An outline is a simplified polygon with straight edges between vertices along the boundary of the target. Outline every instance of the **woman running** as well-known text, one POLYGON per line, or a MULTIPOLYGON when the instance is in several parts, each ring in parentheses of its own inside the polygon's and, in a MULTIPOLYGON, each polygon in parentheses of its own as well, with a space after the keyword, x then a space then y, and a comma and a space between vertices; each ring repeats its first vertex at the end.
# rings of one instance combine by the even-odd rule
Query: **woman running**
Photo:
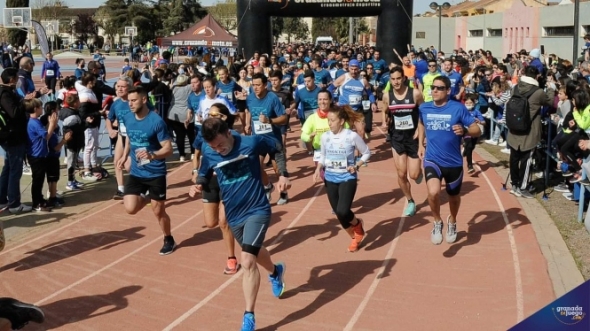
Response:
POLYGON ((323 134, 321 138, 321 155, 313 177, 314 182, 317 182, 323 169, 325 173, 324 183, 330 204, 342 226, 352 239, 351 243, 348 248, 348 252, 356 252, 359 248, 365 233, 362 221, 355 216, 351 209, 352 204, 357 187, 357 174, 359 167, 367 162, 371 154, 369 148, 358 134, 349 129, 345 128, 345 123, 351 124, 362 119, 363 114, 355 112, 348 106, 336 106, 332 105, 329 110, 327 117, 330 131, 323 134), (355 164, 355 149, 361 152, 362 156, 355 164))
MULTIPOLYGON (((218 181, 214 171, 208 186, 203 188, 202 197, 205 223, 208 228, 213 228, 219 225, 222 233, 223 240, 228 251, 228 257, 224 271, 224 274, 231 275, 237 273, 240 267, 234 252, 235 248, 235 242, 233 234, 228 225, 223 204, 218 181)), ((214 103, 209 109, 208 117, 213 117, 220 118, 227 123, 231 117, 231 113, 227 106, 221 103, 214 103)), ((194 146, 195 150, 201 152, 204 142, 201 136, 195 140, 194 146)), ((196 186, 192 185, 189 191, 189 196, 194 197, 197 193, 196 186)), ((192 182, 195 182, 198 174, 198 167, 193 170, 192 182)))

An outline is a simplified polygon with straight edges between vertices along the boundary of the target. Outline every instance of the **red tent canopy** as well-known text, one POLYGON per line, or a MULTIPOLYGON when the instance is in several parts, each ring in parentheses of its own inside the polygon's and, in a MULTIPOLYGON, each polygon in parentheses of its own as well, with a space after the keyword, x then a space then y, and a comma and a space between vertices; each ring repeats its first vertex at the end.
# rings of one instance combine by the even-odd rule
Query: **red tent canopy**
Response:
POLYGON ((161 46, 198 46, 221 47, 237 47, 238 42, 237 38, 228 32, 209 14, 193 26, 182 32, 172 36, 161 39, 161 46))

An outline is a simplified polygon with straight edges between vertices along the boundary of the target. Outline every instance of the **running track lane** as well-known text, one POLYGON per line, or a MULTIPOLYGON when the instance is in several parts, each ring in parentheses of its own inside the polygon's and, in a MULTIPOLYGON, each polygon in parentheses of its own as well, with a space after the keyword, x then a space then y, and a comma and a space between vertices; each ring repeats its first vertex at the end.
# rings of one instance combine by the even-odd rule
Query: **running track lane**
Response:
MULTIPOLYGON (((413 186, 413 192, 420 209, 416 216, 401 219, 405 201, 398 188, 390 149, 377 134, 371 144, 374 154, 368 168, 361 168, 359 187, 353 209, 364 220, 367 233, 364 247, 357 254, 345 253, 349 241, 333 216, 323 189, 311 183, 311 159, 298 149, 294 138, 288 144, 293 185, 290 204, 281 207, 273 206, 273 222, 266 237, 275 261, 287 262, 287 289, 282 299, 273 298, 264 273, 256 311, 259 330, 306 330, 310 328, 326 330, 448 329, 491 330, 506 329, 551 301, 554 297, 543 259, 532 229, 515 198, 499 190, 501 178, 479 160, 485 172, 466 177, 463 189, 463 202, 459 217, 459 240, 453 245, 433 246, 429 240, 432 220, 427 206, 425 185, 413 186)), ((170 256, 162 257, 157 254, 161 244, 161 234, 150 210, 143 210, 137 218, 125 215, 121 205, 117 204, 68 227, 0 253, 5 264, 0 270, 4 295, 12 295, 31 302, 42 302, 49 320, 43 327, 31 326, 30 330, 109 330, 113 328, 133 330, 236 330, 240 327, 243 304, 240 275, 229 277, 221 274, 226 253, 218 229, 208 230, 202 227, 201 202, 188 201, 185 187, 190 167, 186 166, 169 176, 169 208, 175 237, 181 247, 170 256)), ((448 215, 448 204, 443 193, 442 215, 448 215)))

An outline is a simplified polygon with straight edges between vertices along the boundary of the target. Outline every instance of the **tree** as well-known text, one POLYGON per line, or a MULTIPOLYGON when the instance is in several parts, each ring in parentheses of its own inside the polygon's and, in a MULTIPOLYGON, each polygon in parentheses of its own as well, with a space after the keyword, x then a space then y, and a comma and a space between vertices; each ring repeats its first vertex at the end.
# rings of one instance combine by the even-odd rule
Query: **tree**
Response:
POLYGON ((63 14, 64 9, 69 8, 60 0, 34 0, 32 10, 33 19, 38 21, 47 20, 52 20, 59 19, 63 14))
POLYGON ((91 37, 95 42, 98 36, 98 26, 91 15, 87 14, 78 14, 78 19, 74 25, 74 32, 77 36, 79 41, 84 43, 88 43, 88 41, 91 37))
POLYGON ((284 19, 284 32, 287 36, 287 42, 291 43, 291 36, 295 37, 295 39, 301 41, 307 39, 309 33, 309 29, 307 25, 302 18, 298 17, 288 17, 284 19))
POLYGON ((271 19, 271 26, 273 38, 276 43, 283 32, 285 27, 284 24, 285 19, 282 17, 274 17, 274 15, 271 19))
POLYGON ((114 21, 110 17, 107 7, 100 7, 97 11, 94 18, 98 27, 104 30, 104 34, 106 35, 108 40, 112 43, 116 42, 115 41, 115 36, 118 34, 119 30, 114 21))
POLYGON ((224 29, 231 31, 237 29, 238 22, 237 21, 237 7, 236 0, 225 0, 222 2, 217 2, 215 5, 208 8, 209 12, 224 29))
POLYGON ((172 6, 168 16, 164 21, 163 24, 165 31, 169 34, 180 32, 185 29, 184 22, 184 8, 182 0, 174 0, 171 5, 172 6))
POLYGON ((335 19, 333 18, 312 18, 312 39, 315 40, 319 36, 330 36, 335 39, 337 39, 335 29, 334 31, 335 19))
MULTIPOLYGON (((14 46, 22 46, 25 44, 27 37, 28 32, 18 29, 8 29, 8 42, 14 46)), ((6 7, 8 8, 29 7, 29 0, 6 0, 6 7)))

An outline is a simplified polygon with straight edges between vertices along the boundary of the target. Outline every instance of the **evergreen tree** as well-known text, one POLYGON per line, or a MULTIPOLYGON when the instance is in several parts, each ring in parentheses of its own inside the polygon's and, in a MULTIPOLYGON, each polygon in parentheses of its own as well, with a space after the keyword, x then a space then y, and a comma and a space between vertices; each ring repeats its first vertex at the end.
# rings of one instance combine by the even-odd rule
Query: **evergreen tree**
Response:
MULTIPOLYGON (((8 42, 14 46, 22 46, 25 44, 27 37, 28 32, 23 30, 17 29, 8 29, 8 42)), ((6 8, 10 8, 29 7, 29 0, 6 0, 6 8)))

